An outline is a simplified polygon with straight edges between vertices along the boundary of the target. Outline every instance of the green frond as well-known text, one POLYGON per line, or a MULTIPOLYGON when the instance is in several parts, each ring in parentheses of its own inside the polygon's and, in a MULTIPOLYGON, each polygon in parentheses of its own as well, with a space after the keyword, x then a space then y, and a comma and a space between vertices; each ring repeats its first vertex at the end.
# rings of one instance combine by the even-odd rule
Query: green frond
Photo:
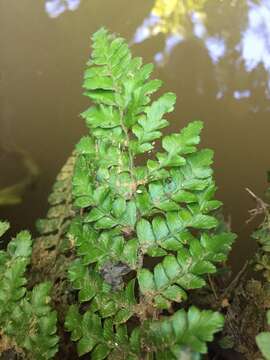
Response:
POLYGON ((223 321, 221 315, 192 308, 186 313, 181 310, 164 320, 164 310, 172 310, 188 298, 189 290, 200 288, 206 284, 208 274, 216 272, 218 264, 225 261, 235 238, 234 234, 221 232, 215 212, 222 204, 215 197, 216 187, 211 166, 213 161, 213 150, 198 148, 203 123, 195 120, 177 133, 164 136, 162 131, 169 123, 164 117, 174 109, 176 97, 172 92, 161 95, 151 102, 151 97, 161 86, 161 81, 149 79, 154 69, 152 64, 142 65, 141 58, 133 58, 125 40, 110 34, 103 28, 93 35, 93 45, 91 57, 84 76, 85 95, 92 100, 93 105, 82 114, 90 133, 77 144, 75 168, 72 182, 74 205, 79 215, 72 220, 68 235, 71 243, 75 244, 78 257, 69 269, 69 278, 73 286, 78 292, 78 304, 71 307, 66 320, 66 327, 77 346, 79 355, 90 353, 93 359, 142 359, 150 348, 155 359, 172 359, 184 354, 195 360, 198 353, 206 353, 206 342, 211 341, 214 333, 222 328, 223 321), (172 325, 178 316, 182 319, 183 326, 181 335, 172 334, 172 325), (161 142, 162 151, 156 152, 156 140, 161 142), (165 356, 154 347, 163 346, 165 356), (139 322, 142 332, 135 327, 139 322))
POLYGON ((30 261, 32 244, 31 236, 28 232, 24 231, 17 235, 17 237, 9 242, 7 251, 1 251, 1 261, 0 265, 1 269, 0 280, 0 316, 2 322, 8 321, 10 315, 14 310, 20 300, 25 296, 27 280, 25 276, 26 268, 30 261))
POLYGON ((57 176, 55 183, 53 184, 52 191, 48 198, 49 208, 46 217, 37 221, 37 229, 40 235, 35 240, 33 245, 32 270, 29 275, 31 284, 36 284, 42 281, 51 281, 54 285, 52 291, 52 296, 55 301, 55 297, 62 297, 62 302, 56 301, 57 305, 57 310, 60 316, 66 311, 67 300, 65 295, 69 287, 69 283, 67 279, 67 269, 70 263, 70 251, 72 251, 73 245, 67 237, 67 233, 71 220, 75 215, 72 202, 72 179, 76 155, 72 154, 57 176))
POLYGON ((55 238, 55 245, 57 245, 59 234, 61 234, 60 237, 67 230, 69 222, 69 218, 73 215, 72 207, 71 190, 71 185, 75 159, 73 154, 64 166, 59 173, 53 187, 52 193, 49 196, 48 200, 50 208, 47 214, 46 218, 37 220, 36 226, 38 231, 41 236, 46 236, 53 235, 55 238))
POLYGON ((98 360, 107 358, 118 359, 137 359, 143 351, 147 352, 148 356, 152 353, 156 359, 181 359, 181 355, 187 355, 187 359, 199 359, 199 353, 207 353, 206 342, 213 340, 214 334, 222 329, 224 321, 222 315, 216 312, 208 311, 200 311, 195 307, 191 307, 187 312, 180 310, 170 317, 165 317, 160 320, 146 321, 141 328, 135 327, 129 336, 127 330, 126 325, 119 325, 114 328, 112 319, 106 319, 102 325, 101 319, 98 315, 88 311, 81 315, 75 305, 70 307, 66 320, 66 327, 71 333, 71 337, 73 341, 78 341, 77 346, 78 353, 80 356, 92 351, 91 357, 98 360))
POLYGON ((152 351, 156 353, 156 359, 181 359, 180 355, 183 350, 187 347, 197 353, 207 353, 206 342, 212 341, 214 334, 222 329, 224 321, 222 315, 216 312, 205 310, 201 311, 192 305, 186 313, 184 310, 179 310, 169 317, 166 317, 160 320, 146 322, 142 330, 145 335, 148 345, 152 351))
POLYGON ((34 287, 32 291, 27 291, 26 287, 27 281, 25 274, 31 258, 32 252, 32 240, 30 234, 26 231, 21 231, 14 240, 13 238, 9 243, 6 251, 0 251, 0 332, 4 342, 2 346, 0 338, 0 348, 6 351, 12 349, 24 354, 29 359, 38 359, 45 360, 53 358, 58 349, 58 336, 56 336, 56 325, 57 319, 56 312, 51 310, 49 293, 51 289, 51 283, 42 283, 34 287))

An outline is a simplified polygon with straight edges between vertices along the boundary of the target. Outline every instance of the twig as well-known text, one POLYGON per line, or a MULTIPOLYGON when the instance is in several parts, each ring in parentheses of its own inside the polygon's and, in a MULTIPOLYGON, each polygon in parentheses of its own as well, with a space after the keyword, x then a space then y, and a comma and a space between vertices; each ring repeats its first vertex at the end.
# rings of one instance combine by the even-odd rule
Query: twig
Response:
POLYGON ((247 223, 251 222, 256 216, 263 214, 268 215, 268 213, 269 205, 266 203, 256 195, 248 188, 246 188, 246 190, 251 196, 255 201, 257 205, 256 208, 249 210, 250 218, 245 222, 247 223))
POLYGON ((242 277, 246 270, 249 263, 249 261, 246 261, 242 268, 224 291, 222 295, 222 297, 227 297, 227 296, 237 285, 241 277, 242 277))
POLYGON ((214 281, 213 283, 212 279, 210 275, 208 275, 208 278, 210 286, 214 295, 216 300, 218 299, 217 293, 215 288, 214 281))

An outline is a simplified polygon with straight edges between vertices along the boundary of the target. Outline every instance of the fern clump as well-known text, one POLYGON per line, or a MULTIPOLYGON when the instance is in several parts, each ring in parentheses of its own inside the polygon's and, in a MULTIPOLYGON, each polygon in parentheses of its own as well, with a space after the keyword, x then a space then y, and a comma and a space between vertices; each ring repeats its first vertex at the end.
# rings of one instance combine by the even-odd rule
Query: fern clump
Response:
POLYGON ((117 38, 102 29, 93 35, 93 52, 84 76, 85 95, 95 104, 82 114, 90 133, 78 142, 73 184, 74 205, 81 213, 72 222, 69 233, 70 240, 75 244, 78 256, 69 269, 69 276, 74 288, 78 290, 78 304, 71 305, 66 318, 66 329, 71 332, 71 340, 76 341, 79 356, 91 352, 91 359, 136 359, 140 358, 179 359, 181 352, 191 350, 194 354, 207 352, 206 344, 223 325, 222 314, 190 307, 187 311, 180 307, 187 298, 189 291, 205 286, 207 275, 217 272, 217 263, 225 261, 235 236, 228 232, 218 232, 219 223, 213 212, 222 205, 214 197, 216 188, 211 167, 214 152, 208 149, 198 150, 203 124, 199 121, 192 122, 178 133, 162 136, 162 129, 169 125, 164 115, 173 110, 176 98, 173 93, 166 93, 151 103, 151 95, 161 87, 161 80, 148 80, 153 70, 152 64, 142 65, 142 58, 133 58, 125 41, 121 38, 117 38), (156 140, 161 140, 162 151, 155 152, 156 140))
MULTIPOLYGON (((43 359, 45 360, 53 358, 58 348, 58 336, 56 336, 56 325, 57 319, 56 312, 51 310, 49 292, 50 294, 51 284, 47 282, 42 283, 34 287, 32 291, 27 291, 26 287, 27 281, 25 274, 31 258, 32 250, 32 242, 30 234, 26 231, 21 231, 14 240, 13 238, 9 243, 6 251, 0 251, 0 354, 12 350, 28 359, 43 359)), ((1 236, 9 227, 8 222, 0 222, 0 232, 1 236)))
MULTIPOLYGON (((270 309, 269 311, 270 304, 269 300, 270 290, 269 283, 270 285, 270 224, 269 201, 267 203, 249 191, 253 196, 257 203, 257 208, 250 211, 250 212, 253 217, 257 215, 263 215, 263 220, 259 226, 253 233, 251 237, 257 241, 258 248, 256 253, 254 259, 255 266, 254 267, 256 271, 260 271, 262 273, 263 277, 261 284, 261 289, 265 292, 261 296, 263 304, 263 308, 259 313, 266 313, 266 317, 267 321, 263 323, 262 331, 256 336, 256 343, 260 351, 266 360, 270 360, 270 309)), ((269 187, 266 192, 267 200, 269 199, 270 191, 269 187)), ((268 181, 269 179, 269 173, 268 175, 268 181)))
POLYGON ((268 283, 269 281, 270 283, 270 215, 267 207, 265 210, 264 216, 264 220, 257 230, 253 232, 252 237, 256 240, 258 245, 259 245, 259 248, 256 254, 255 260, 256 264, 255 269, 258 271, 262 271, 264 276, 268 283))

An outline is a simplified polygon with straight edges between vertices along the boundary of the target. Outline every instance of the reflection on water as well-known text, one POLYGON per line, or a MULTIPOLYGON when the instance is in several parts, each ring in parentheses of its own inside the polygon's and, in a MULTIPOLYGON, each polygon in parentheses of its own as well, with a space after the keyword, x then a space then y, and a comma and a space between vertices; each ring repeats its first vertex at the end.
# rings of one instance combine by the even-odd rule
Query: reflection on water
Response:
POLYGON ((262 63, 267 71, 270 72, 270 4, 269 0, 264 0, 259 4, 254 4, 250 2, 250 7, 249 11, 248 18, 249 19, 247 29, 243 33, 242 41, 239 45, 239 49, 245 62, 245 66, 247 71, 252 71, 257 67, 259 63, 262 63))
POLYGON ((207 0, 190 0, 186 1, 172 0, 171 1, 165 0, 156 0, 154 5, 148 17, 144 20, 142 25, 137 30, 133 39, 134 43, 139 43, 151 37, 162 33, 166 35, 164 51, 156 54, 155 57, 156 62, 160 64, 164 63, 167 57, 176 45, 182 41, 187 36, 192 24, 190 15, 195 13, 199 16, 207 0))
MULTIPOLYGON (((218 84, 216 98, 220 99, 231 94, 236 100, 246 99, 252 96, 254 88, 245 88, 244 81, 234 84, 235 89, 230 89, 224 78, 224 66, 232 65, 238 72, 244 71, 251 74, 253 81, 253 87, 264 87, 264 95, 270 99, 270 1, 246 0, 231 1, 218 0, 214 2, 207 0, 194 1, 164 0, 157 0, 149 15, 137 29, 133 39, 133 43, 139 43, 159 34, 163 34, 165 38, 164 49, 154 55, 155 62, 160 65, 165 65, 176 46, 193 37, 201 41, 201 45, 205 47, 212 62, 215 67, 216 76, 218 84), (221 21, 218 27, 213 25, 214 17, 221 21), (239 33, 238 37, 231 31, 234 25, 239 33), (228 16, 228 23, 223 20, 224 16, 228 16), (256 77, 259 72, 265 75, 256 77)), ((257 111, 256 105, 251 110, 257 111)))
POLYGON ((55 18, 57 17, 67 10, 73 11, 77 9, 78 8, 80 4, 80 0, 46 0, 45 7, 45 9, 50 18, 55 18))
POLYGON ((245 90, 241 91, 234 91, 234 98, 237 99, 249 98, 251 94, 251 91, 249 90, 245 90))

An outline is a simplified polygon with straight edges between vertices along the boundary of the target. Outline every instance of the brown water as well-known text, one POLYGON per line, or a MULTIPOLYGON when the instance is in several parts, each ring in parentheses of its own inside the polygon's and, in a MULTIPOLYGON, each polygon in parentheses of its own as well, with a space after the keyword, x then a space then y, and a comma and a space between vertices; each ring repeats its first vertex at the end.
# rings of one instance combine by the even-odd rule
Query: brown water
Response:
POLYGON ((68 5, 64 0, 58 4, 59 15, 52 18, 45 10, 45 1, 18 0, 0 1, 0 79, 1 83, 0 106, 0 186, 12 184, 24 175, 18 159, 8 152, 16 147, 28 152, 40 169, 41 175, 36 186, 28 190, 21 205, 0 208, 0 218, 6 218, 11 221, 14 231, 24 228, 34 229, 34 220, 45 215, 50 188, 59 169, 71 152, 75 143, 86 130, 78 114, 87 107, 88 101, 82 95, 82 76, 90 47, 90 35, 103 25, 129 39, 134 53, 144 57, 145 62, 156 60, 159 64, 155 75, 165 82, 164 90, 174 90, 178 98, 176 110, 170 118, 174 132, 193 119, 202 119, 205 123, 202 145, 215 149, 215 170, 219 197, 225 204, 225 213, 231 216, 233 230, 239 234, 232 261, 236 269, 240 267, 246 256, 251 254, 254 248, 253 242, 248 235, 255 224, 245 225, 249 210, 254 204, 244 189, 248 187, 261 197, 266 187, 266 172, 270 167, 269 149, 268 145, 270 130, 270 0, 259 1, 235 0, 195 0, 196 12, 191 12, 192 8, 182 8, 188 1, 167 0, 163 1, 87 0, 73 1, 74 11, 63 8, 68 5), (171 49, 173 42, 177 44, 171 49))

